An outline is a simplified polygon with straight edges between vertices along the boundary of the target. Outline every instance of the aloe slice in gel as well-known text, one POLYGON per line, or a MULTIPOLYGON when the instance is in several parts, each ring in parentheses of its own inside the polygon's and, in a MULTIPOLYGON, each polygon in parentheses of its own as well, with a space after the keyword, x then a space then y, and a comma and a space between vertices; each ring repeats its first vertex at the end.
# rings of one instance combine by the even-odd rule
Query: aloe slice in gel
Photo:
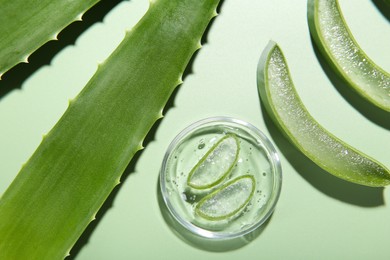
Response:
POLYGON ((231 134, 225 136, 218 141, 201 159, 194 167, 189 174, 188 179, 188 185, 193 188, 200 189, 204 189, 209 188, 221 182, 226 176, 230 171, 237 161, 238 157, 239 147, 239 143, 237 137, 231 134))
POLYGON ((220 188, 209 194, 200 201, 197 205, 195 211, 198 215, 206 219, 211 220, 219 220, 226 219, 234 215, 246 206, 252 197, 255 189, 255 180, 253 176, 249 175, 245 175, 237 178, 225 184, 220 188))
POLYGON ((345 143, 324 129, 321 125, 316 122, 303 105, 295 89, 283 54, 278 45, 274 42, 270 42, 264 51, 258 65, 257 77, 259 93, 262 101, 267 111, 271 117, 284 133, 287 137, 298 149, 319 166, 334 175, 348 181, 368 186, 385 186, 390 184, 390 174, 388 169, 378 162, 345 143))

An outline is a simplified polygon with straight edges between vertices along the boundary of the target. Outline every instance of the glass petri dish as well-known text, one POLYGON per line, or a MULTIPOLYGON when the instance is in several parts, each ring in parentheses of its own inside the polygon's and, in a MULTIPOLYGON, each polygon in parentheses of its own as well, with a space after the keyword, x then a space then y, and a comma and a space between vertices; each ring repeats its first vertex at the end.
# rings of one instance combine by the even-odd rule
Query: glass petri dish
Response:
POLYGON ((269 217, 273 211, 280 195, 282 179, 282 172, 279 157, 272 143, 262 132, 252 125, 244 121, 227 117, 214 117, 204 119, 192 124, 179 133, 170 144, 164 157, 160 173, 160 185, 162 197, 170 214, 183 227, 190 232, 201 237, 213 239, 231 239, 246 235, 260 227, 269 217), (205 185, 194 186, 192 182, 195 170, 202 183, 202 176, 206 176, 203 181, 210 182, 205 185))

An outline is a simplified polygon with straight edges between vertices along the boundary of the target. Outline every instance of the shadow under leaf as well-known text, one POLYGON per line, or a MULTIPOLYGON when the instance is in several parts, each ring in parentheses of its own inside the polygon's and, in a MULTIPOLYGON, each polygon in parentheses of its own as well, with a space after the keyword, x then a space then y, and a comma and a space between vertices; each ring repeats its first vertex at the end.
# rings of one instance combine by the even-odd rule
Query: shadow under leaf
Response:
POLYGON ((349 86, 347 82, 336 73, 322 54, 315 43, 314 39, 311 36, 311 40, 315 54, 324 72, 330 80, 332 84, 345 100, 351 104, 358 112, 375 124, 386 129, 390 130, 390 113, 383 110, 379 108, 372 104, 357 93, 353 88, 349 86))
POLYGON ((386 2, 386 0, 372 0, 372 1, 377 8, 385 18, 390 21, 390 2, 386 2))
POLYGON ((47 42, 31 54, 28 59, 29 63, 20 63, 15 66, 5 73, 0 81, 0 99, 15 89, 20 89, 25 81, 29 77, 40 68, 49 64, 56 54, 57 54, 66 47, 74 44, 77 39, 80 35, 94 24, 103 21, 105 15, 123 0, 102 0, 89 9, 83 16, 81 21, 73 22, 61 31, 58 36, 58 40, 47 42))

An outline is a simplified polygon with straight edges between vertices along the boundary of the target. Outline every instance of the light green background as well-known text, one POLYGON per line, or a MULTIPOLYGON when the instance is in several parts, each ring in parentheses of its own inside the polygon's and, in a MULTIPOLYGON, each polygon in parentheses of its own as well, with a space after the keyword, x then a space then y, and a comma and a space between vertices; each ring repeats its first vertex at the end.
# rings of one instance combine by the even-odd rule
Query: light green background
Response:
MULTIPOLYGON (((262 111, 257 93, 255 72, 259 56, 270 39, 279 43, 286 56, 294 82, 305 105, 319 123, 337 136, 390 167, 390 119, 384 117, 377 110, 365 109, 362 114, 338 89, 345 89, 330 79, 319 62, 310 39, 306 17, 306 1, 276 0, 225 0, 205 39, 204 46, 198 53, 183 84, 174 95, 163 119, 154 130, 145 149, 130 166, 123 182, 104 207, 104 214, 98 214, 98 220, 93 223, 76 247, 78 252, 74 259, 249 259, 390 259, 390 190, 365 188, 339 180, 327 174, 299 154, 280 134, 262 111), (185 242, 174 233, 162 216, 158 202, 157 187, 159 170, 166 148, 178 132, 193 122, 206 117, 221 116, 235 117, 252 123, 270 137, 280 152, 284 176, 281 197, 272 218, 250 243, 216 245, 220 252, 212 252, 211 245, 199 241, 185 242)), ((104 20, 90 27, 78 37, 74 45, 67 46, 54 56, 50 64, 41 67, 24 81, 21 90, 11 91, 0 99, 0 194, 4 191, 40 142, 43 134, 49 131, 65 110, 69 99, 75 97, 95 71, 99 62, 103 61, 122 39, 126 29, 130 29, 148 8, 148 0, 132 0, 120 3, 105 16, 104 20)), ((351 30, 360 45, 372 59, 386 70, 390 72, 390 23, 371 1, 339 0, 351 30)))

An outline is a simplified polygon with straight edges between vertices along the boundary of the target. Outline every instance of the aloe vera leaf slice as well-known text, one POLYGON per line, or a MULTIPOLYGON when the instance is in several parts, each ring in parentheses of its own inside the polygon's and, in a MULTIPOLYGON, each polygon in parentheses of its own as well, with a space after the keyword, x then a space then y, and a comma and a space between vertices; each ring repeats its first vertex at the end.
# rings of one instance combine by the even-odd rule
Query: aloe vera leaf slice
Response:
POLYGON ((150 2, 150 6, 146 14, 132 30, 127 33, 124 39, 113 53, 98 67, 97 71, 77 97, 71 101, 67 110, 51 131, 44 137, 41 143, 0 199, 0 259, 61 259, 67 254, 115 186, 120 183, 120 177, 135 153, 141 149, 144 138, 155 122, 162 117, 162 111, 169 97, 181 80, 184 70, 195 51, 200 48, 200 40, 209 22, 216 14, 216 10, 219 0, 159 0, 150 2))
POLYGON ((0 0, 0 59, 0 80, 2 74, 20 62, 28 62, 28 57, 37 49, 50 40, 56 40, 59 32, 72 22, 81 20, 82 15, 100 0, 74 0, 70 1, 56 0, 41 0, 37 1, 25 0, 0 0))
POLYGON ((246 206, 253 196, 255 189, 255 178, 251 175, 243 175, 226 183, 221 187, 209 194, 201 200, 199 202, 196 206, 195 209, 196 214, 206 219, 214 221, 223 220, 228 218, 236 214, 246 206))
POLYGON ((238 159, 239 149, 239 142, 236 136, 232 134, 226 135, 213 145, 199 161, 191 170, 188 176, 187 183, 190 187, 197 189, 206 189, 214 186, 220 183, 228 174, 232 169, 236 163, 238 159))
POLYGON ((382 69, 371 60, 360 47, 354 38, 346 23, 337 0, 308 0, 307 14, 310 31, 317 46, 336 72, 359 94, 371 103, 384 110, 390 112, 390 74, 382 69))
POLYGON ((385 186, 390 184, 390 172, 385 166, 342 141, 330 133, 319 124, 315 120, 305 108, 294 87, 285 58, 280 48, 276 43, 271 41, 265 49, 259 61, 257 73, 258 88, 261 99, 268 113, 286 136, 299 150, 315 163, 328 172, 338 177, 348 181, 368 186, 385 186))

